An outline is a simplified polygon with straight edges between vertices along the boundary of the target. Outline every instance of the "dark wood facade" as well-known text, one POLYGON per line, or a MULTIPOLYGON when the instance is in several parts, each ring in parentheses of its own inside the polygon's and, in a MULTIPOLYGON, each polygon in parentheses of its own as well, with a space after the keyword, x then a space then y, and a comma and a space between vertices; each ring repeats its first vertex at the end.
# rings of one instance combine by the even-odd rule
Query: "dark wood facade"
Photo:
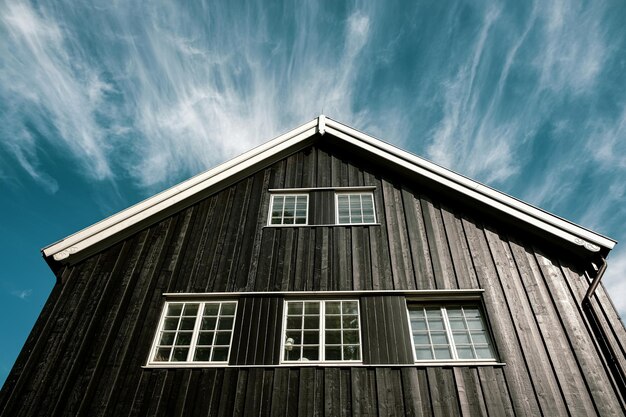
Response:
MULTIPOLYGON (((60 267, 55 287, 0 394, 0 416, 67 415, 151 415, 402 416, 621 416, 625 410, 618 373, 626 371, 626 332, 602 285, 592 297, 593 323, 581 303, 590 282, 584 272, 589 261, 497 219, 468 203, 392 172, 374 160, 366 160, 320 142, 263 169, 78 262, 60 267), (380 290, 452 290, 457 289, 483 290, 482 301, 502 366, 418 366, 413 363, 405 309, 405 295, 380 290), (284 295, 246 296, 249 292, 288 292, 293 291, 358 291, 363 327, 363 366, 280 366, 279 361, 281 315, 284 295), (169 369, 145 368, 166 293, 240 292, 231 357, 228 367, 169 369), (271 189, 302 187, 338 187, 373 185, 379 226, 266 227, 271 189), (615 355, 607 359, 607 348, 615 355)), ((333 216, 328 194, 320 192, 310 199, 316 224, 328 224, 333 216)))

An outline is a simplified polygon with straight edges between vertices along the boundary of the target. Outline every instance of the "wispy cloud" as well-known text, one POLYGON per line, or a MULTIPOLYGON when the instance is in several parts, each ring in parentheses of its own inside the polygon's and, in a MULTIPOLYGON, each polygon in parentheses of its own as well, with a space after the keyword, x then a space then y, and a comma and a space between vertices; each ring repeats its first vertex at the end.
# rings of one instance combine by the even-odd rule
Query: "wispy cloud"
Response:
POLYGON ((37 9, 25 2, 9 2, 0 9, 1 35, 0 48, 4 63, 0 70, 0 96, 6 104, 5 110, 0 118, 4 146, 10 147, 24 169, 37 181, 50 191, 55 191, 55 181, 36 169, 38 164, 36 148, 32 140, 32 132, 37 131, 42 140, 53 141, 52 145, 70 152, 85 169, 87 175, 97 179, 110 177, 111 173, 107 157, 107 145, 102 128, 97 121, 98 110, 108 86, 92 68, 71 49, 76 40, 66 27, 62 27, 42 9, 37 9))
POLYGON ((610 256, 608 260, 609 264, 607 270, 606 275, 603 280, 604 284, 608 291, 617 310, 622 317, 626 317, 626 281, 624 277, 626 273, 626 249, 623 247, 618 247, 610 256))
POLYGON ((33 291, 32 289, 26 289, 24 290, 15 290, 11 291, 11 295, 21 299, 24 300, 31 296, 33 291))

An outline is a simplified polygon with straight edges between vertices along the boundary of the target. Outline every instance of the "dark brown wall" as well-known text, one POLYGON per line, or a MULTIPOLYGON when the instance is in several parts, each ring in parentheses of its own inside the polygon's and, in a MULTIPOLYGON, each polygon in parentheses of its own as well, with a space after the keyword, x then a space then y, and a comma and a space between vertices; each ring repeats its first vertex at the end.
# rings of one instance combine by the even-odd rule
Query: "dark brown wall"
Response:
MULTIPOLYGON (((435 192, 391 177, 371 163, 351 163, 348 157, 322 147, 301 151, 75 265, 66 267, 0 394, 0 416, 53 415, 251 415, 363 415, 616 416, 625 413, 580 303, 588 285, 579 264, 550 246, 501 225, 467 207, 448 203, 435 192), (144 369, 166 292, 422 289, 459 289, 484 289, 484 306, 501 360, 507 366, 453 367, 232 367, 216 369, 144 369), (351 186, 374 185, 379 226, 266 228, 270 188, 351 186)), ((271 331, 271 320, 280 320, 280 298, 246 299, 244 313, 238 316, 237 351, 232 352, 237 364, 276 363, 278 343, 259 345, 260 329, 271 331), (243 317, 259 318, 255 325, 243 317)), ((403 310, 397 297, 362 298, 364 337, 364 363, 400 362, 406 351, 382 352, 373 337, 402 337, 392 325, 374 329, 366 316, 376 306, 386 312, 403 310)), ((602 287, 592 303, 621 369, 626 369, 624 349, 626 334, 602 287)))

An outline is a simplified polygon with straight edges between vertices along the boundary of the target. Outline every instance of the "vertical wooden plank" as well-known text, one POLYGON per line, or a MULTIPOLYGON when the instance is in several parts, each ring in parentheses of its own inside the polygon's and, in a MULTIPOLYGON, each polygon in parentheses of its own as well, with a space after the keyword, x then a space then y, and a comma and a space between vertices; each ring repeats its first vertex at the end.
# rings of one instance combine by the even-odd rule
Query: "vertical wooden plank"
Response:
POLYGON ((411 261, 410 250, 402 201, 399 191, 388 181, 382 180, 382 191, 384 200, 385 222, 387 233, 394 289, 401 290, 407 290, 415 289, 415 284, 412 260, 411 261))
POLYGON ((443 417, 460 415, 459 403, 457 395, 453 372, 451 368, 439 368, 429 367, 427 370, 430 396, 433 409, 433 413, 435 417, 443 417))
POLYGON ((274 368, 273 385, 271 395, 271 410, 270 414, 275 417, 287 417, 288 392, 289 386, 289 368, 274 368))
POLYGON ((316 406, 316 390, 317 386, 316 381, 316 370, 312 367, 303 367, 300 371, 300 377, 298 399, 298 416, 312 416, 315 414, 316 406))
POLYGON ((506 242, 493 230, 485 227, 485 234, 490 251, 495 262, 496 269, 503 291, 504 298, 511 313, 516 332, 522 348, 521 352, 524 358, 541 409, 544 415, 555 416, 567 415, 567 409, 560 391, 559 385, 552 371, 549 358, 542 342, 543 338, 538 329, 534 314, 531 308, 516 264, 513 259, 506 242))
POLYGON ((416 289, 432 289, 436 288, 429 247, 421 207, 420 200, 403 187, 402 194, 405 220, 407 224, 408 240, 410 247, 410 254, 414 267, 415 281, 416 289))
POLYGON ((385 222, 384 198, 381 189, 382 185, 380 181, 372 175, 368 173, 364 173, 365 182, 369 185, 374 185, 377 187, 374 193, 375 206, 377 221, 382 225, 379 227, 369 227, 370 239, 370 251, 372 282, 372 289, 376 290, 385 289, 393 289, 392 273, 389 255, 389 249, 386 231, 384 226, 385 222))
POLYGON ((419 369, 410 367, 401 369, 405 412, 407 417, 429 417, 433 415, 430 403, 430 396, 428 388, 428 381, 425 369, 419 369))
POLYGON ((368 227, 361 227, 355 226, 350 229, 352 235, 351 238, 352 249, 351 247, 352 259, 352 268, 353 290, 372 290, 371 265, 368 227))
POLYGON ((471 262, 471 255, 468 250, 465 236, 460 223, 460 219, 447 209, 441 208, 443 222, 450 249, 451 257, 459 288, 466 289, 476 289, 478 286, 476 275, 471 262))
POLYGON ((453 368, 461 412, 463 416, 488 416, 486 407, 483 400, 482 392, 476 369, 474 368, 460 367, 453 368))
POLYGON ((335 227, 333 231, 333 245, 332 249, 333 255, 333 270, 332 272, 334 285, 333 289, 345 291, 349 291, 353 290, 352 255, 351 232, 349 227, 335 227))
POLYGON ((480 382, 486 408, 490 416, 502 416, 511 417, 516 415, 513 410, 510 400, 510 395, 507 389, 506 381, 500 369, 497 374, 493 367, 485 367, 478 367, 478 377, 480 382), (501 375, 500 379, 497 375, 501 375))
POLYGON ((446 235, 443 227, 443 223, 440 210, 426 197, 422 197, 420 200, 430 252, 435 280, 437 289, 454 289, 458 288, 446 235))
POLYGON ((612 391, 609 380, 595 351, 593 343, 585 328, 581 313, 576 307, 560 269, 549 258, 535 249, 535 257, 543 275, 566 332, 582 373, 588 385, 592 397, 600 415, 618 415, 622 412, 621 407, 612 391))
POLYGON ((375 377, 372 376, 374 370, 356 367, 351 369, 351 374, 352 378, 351 382, 352 392, 351 391, 353 415, 356 416, 369 416, 376 417, 378 412, 375 400, 377 395, 376 388, 376 382, 375 377))
POLYGON ((258 266, 260 258, 260 253, 263 247, 263 238, 266 230, 264 227, 267 223, 267 217, 269 212, 270 196, 267 191, 270 187, 272 176, 272 170, 268 168, 263 173, 263 180, 259 192, 261 201, 257 213, 257 219, 255 231, 253 235, 254 237, 249 256, 245 261, 240 263, 240 275, 242 280, 245 279, 245 282, 238 282, 238 288, 249 290, 253 290, 256 286, 255 282, 258 271, 258 266))
POLYGON ((587 415, 591 416, 595 415, 596 411, 573 353, 568 343, 566 335, 559 317, 532 252, 516 241, 510 240, 509 244, 513 256, 521 274, 521 279, 540 330, 542 339, 547 351, 566 403, 568 410, 574 414, 587 415))
POLYGON ((324 416, 340 416, 343 405, 342 400, 341 389, 340 368, 326 368, 324 376, 324 416))
POLYGON ((392 417, 405 415, 402 386, 400 378, 400 371, 397 369, 383 368, 376 368, 375 370, 377 393, 378 416, 383 417, 387 416, 392 417))
POLYGON ((500 354, 500 359, 508 364, 505 368, 505 373, 515 411, 523 415, 540 415, 540 409, 523 359, 521 354, 522 348, 518 342, 517 336, 513 322, 501 288, 499 278, 483 231, 475 224, 464 218, 463 224, 476 271, 479 284, 485 290, 484 295, 485 308, 493 331, 493 336, 500 354))

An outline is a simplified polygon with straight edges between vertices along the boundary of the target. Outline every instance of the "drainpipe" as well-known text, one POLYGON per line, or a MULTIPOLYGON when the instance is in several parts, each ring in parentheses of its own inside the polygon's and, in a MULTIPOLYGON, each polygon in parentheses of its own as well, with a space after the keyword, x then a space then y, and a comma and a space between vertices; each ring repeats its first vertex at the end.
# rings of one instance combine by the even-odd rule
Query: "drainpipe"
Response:
MULTIPOLYGON (((602 264, 592 281, 582 301, 582 309, 587 319, 588 324, 595 337, 595 341, 603 356, 609 372, 613 387, 623 408, 626 409, 626 377, 618 362, 616 353, 613 347, 609 341, 609 337, 606 333, 591 302, 591 299, 605 272, 607 267, 607 263, 605 259, 601 258, 602 264)), ((592 263, 592 267, 596 268, 596 265, 592 263)), ((584 273, 588 276, 590 274, 584 273)))
POLYGON ((590 299, 600 282, 607 268, 607 262, 603 257, 602 259, 603 262, 595 277, 591 283, 583 299, 583 304, 590 302, 590 299))

